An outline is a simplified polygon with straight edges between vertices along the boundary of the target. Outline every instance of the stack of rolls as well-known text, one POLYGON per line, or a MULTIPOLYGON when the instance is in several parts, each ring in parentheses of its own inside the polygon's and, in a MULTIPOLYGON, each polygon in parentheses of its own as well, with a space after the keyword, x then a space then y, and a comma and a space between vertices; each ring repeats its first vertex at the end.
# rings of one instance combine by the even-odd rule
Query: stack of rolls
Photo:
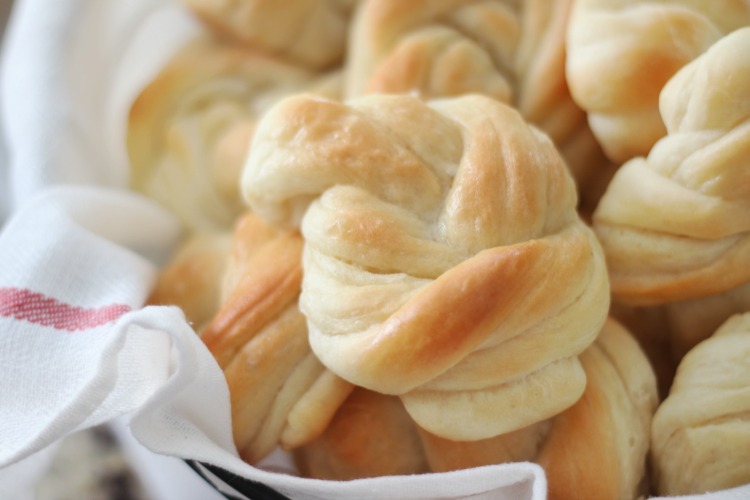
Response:
POLYGON ((417 426, 396 398, 358 388, 344 404, 324 434, 310 445, 297 450, 295 454, 301 471, 310 476, 331 479, 348 479, 379 474, 415 474, 429 470, 439 472, 517 461, 533 461, 542 465, 547 473, 549 498, 634 498, 647 493, 644 458, 649 450, 651 418, 657 404, 654 375, 636 342, 622 326, 608 319, 594 344, 581 354, 580 359, 589 381, 582 397, 571 407, 551 418, 508 433, 477 441, 459 441, 437 436, 417 426))
POLYGON ((545 468, 549 498, 637 498, 655 494, 699 493, 750 482, 743 359, 750 298, 750 26, 750 7, 744 2, 640 1, 627 6, 615 0, 414 0, 183 1, 205 26, 205 33, 178 53, 132 105, 128 134, 133 187, 175 211, 186 228, 186 242, 162 273, 149 302, 180 305, 226 376, 231 398, 233 434, 240 457, 257 467, 278 447, 291 453, 300 475, 329 480, 438 472, 529 460, 545 468), (737 369, 715 370, 719 361, 737 369))
MULTIPOLYGON (((240 44, 209 29, 178 51, 154 79, 138 96, 131 108, 128 122, 127 147, 131 165, 131 185, 133 189, 154 198, 175 213, 188 230, 206 232, 227 231, 244 210, 238 187, 238 182, 256 122, 266 109, 285 96, 305 91, 331 98, 341 97, 341 53, 324 66, 303 60, 306 51, 291 58, 271 50, 264 44, 240 44)), ((277 20, 286 17, 284 11, 274 13, 277 20)), ((204 5, 212 2, 187 2, 204 5)), ((272 5, 271 0, 257 3, 272 5)), ((275 30, 279 23, 271 23, 275 30)))
POLYGON ((750 62, 746 56, 750 41, 750 28, 743 28, 723 38, 676 74, 661 91, 661 112, 668 134, 658 141, 647 156, 634 158, 623 165, 610 183, 593 216, 594 228, 607 256, 614 299, 622 303, 646 306, 660 305, 666 307, 670 316, 675 354, 680 357, 696 344, 710 335, 729 315, 750 310, 750 212, 750 183, 746 166, 750 155, 750 62))

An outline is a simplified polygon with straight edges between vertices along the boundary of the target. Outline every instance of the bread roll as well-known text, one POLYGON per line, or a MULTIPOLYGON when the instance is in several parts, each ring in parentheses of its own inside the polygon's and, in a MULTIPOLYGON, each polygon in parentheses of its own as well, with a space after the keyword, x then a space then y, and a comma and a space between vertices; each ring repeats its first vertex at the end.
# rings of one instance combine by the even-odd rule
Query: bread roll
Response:
POLYGON ((625 2, 621 0, 577 0, 568 26, 566 71, 571 93, 578 104, 588 112, 590 126, 609 157, 618 165, 634 157, 647 155, 655 143, 666 134, 665 124, 659 114, 659 96, 664 86, 678 70, 699 56, 723 36, 741 27, 750 25, 750 4, 743 0, 637 0, 625 2))
POLYGON ((577 356, 593 341, 608 313, 609 291, 603 256, 591 230, 577 216, 574 183, 552 143, 544 134, 526 124, 517 111, 488 97, 472 96, 426 103, 412 96, 374 95, 344 104, 303 96, 286 99, 267 113, 260 124, 243 175, 243 195, 259 216, 292 226, 300 224, 305 238, 303 289, 299 304, 308 320, 311 348, 328 368, 350 382, 378 392, 399 395, 418 424, 443 438, 467 440, 488 438, 544 420, 575 403, 584 390, 585 377, 577 356))
POLYGON ((201 337, 224 371, 230 391, 234 440, 242 458, 250 463, 256 463, 280 445, 287 449, 292 449, 310 441, 322 433, 338 407, 352 390, 351 385, 329 372, 312 353, 309 346, 305 321, 297 306, 302 272, 301 265, 302 240, 298 232, 278 230, 264 223, 251 214, 247 214, 238 222, 234 235, 233 250, 228 264, 223 303, 220 310, 201 333, 201 337))
POLYGON ((712 337, 692 349, 681 362, 670 395, 657 410, 653 423, 653 461, 658 492, 663 495, 674 495, 700 493, 725 489, 750 482, 750 422, 747 417, 750 411, 750 313, 731 317, 712 337))
POLYGON ((647 493, 646 460, 650 442, 651 421, 658 402, 655 376, 647 359, 636 342, 623 327, 610 319, 604 326, 596 342, 580 356, 588 381, 584 394, 577 403, 554 418, 511 433, 487 440, 470 442, 455 442, 444 440, 423 432, 428 461, 434 471, 445 471, 513 461, 534 461, 543 466, 548 480, 548 498, 553 499, 571 498, 634 499, 647 493))
POLYGON ((160 272, 153 290, 147 302, 154 305, 175 305, 182 309, 187 319, 196 330, 200 330, 213 316, 217 311, 221 302, 221 283, 230 247, 230 234, 223 233, 196 233, 188 237, 177 250, 172 259, 160 272))
POLYGON ((345 51, 349 20, 357 0, 183 0, 184 4, 210 27, 215 32, 237 42, 256 46, 310 69, 324 69, 341 62, 345 51))
POLYGON ((432 472, 445 472, 505 463, 533 461, 537 456, 547 437, 552 423, 552 419, 547 419, 515 431, 486 439, 471 441, 460 441, 445 439, 419 428, 419 436, 425 453, 429 468, 432 472))
POLYGON ((650 444, 650 427, 658 402, 656 379, 647 359, 634 339, 617 323, 610 321, 605 326, 595 344, 580 356, 589 381, 583 397, 571 408, 554 419, 550 433, 536 460, 545 470, 549 482, 548 495, 550 499, 571 498, 607 498, 630 499, 640 498, 648 493, 649 485, 646 466, 646 460, 650 444))
POLYGON ((719 41, 704 54, 681 70, 665 87, 661 99, 662 112, 669 134, 654 147, 648 157, 632 159, 620 169, 610 184, 593 217, 594 228, 606 253, 614 295, 617 300, 634 304, 655 304, 714 295, 750 282, 750 266, 746 265, 750 256, 750 179, 746 165, 750 158, 750 52, 750 27, 735 32, 719 41))
POLYGON ((359 9, 352 29, 350 53, 347 61, 346 96, 351 98, 370 93, 408 93, 431 99, 477 93, 511 104, 519 110, 526 120, 538 126, 550 136, 561 152, 585 196, 589 193, 588 186, 606 165, 604 154, 588 126, 585 113, 572 101, 565 78, 565 53, 564 40, 572 1, 526 0, 522 1, 492 0, 479 2, 471 0, 369 0, 359 9))
POLYGON ((397 397, 380 394, 357 387, 339 409, 324 433, 315 441, 295 451, 295 459, 301 476, 332 480, 345 480, 392 475, 404 475, 428 472, 427 463, 420 442, 416 426, 397 397))
POLYGON ((238 187, 240 174, 258 116, 269 106, 282 97, 304 89, 332 97, 338 97, 338 75, 323 75, 306 70, 260 52, 235 47, 207 37, 202 37, 188 44, 170 61, 136 99, 129 114, 127 144, 131 168, 131 184, 133 188, 155 199, 174 212, 188 229, 195 231, 229 230, 243 209, 238 187))

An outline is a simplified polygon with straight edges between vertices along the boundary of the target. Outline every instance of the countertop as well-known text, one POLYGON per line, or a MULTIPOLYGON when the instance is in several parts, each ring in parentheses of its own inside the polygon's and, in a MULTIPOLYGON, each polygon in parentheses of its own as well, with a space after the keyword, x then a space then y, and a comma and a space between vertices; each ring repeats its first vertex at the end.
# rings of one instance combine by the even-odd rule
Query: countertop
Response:
POLYGON ((64 439, 56 452, 51 466, 38 484, 35 492, 37 500, 149 500, 142 485, 130 467, 111 431, 103 425, 74 434, 64 439))

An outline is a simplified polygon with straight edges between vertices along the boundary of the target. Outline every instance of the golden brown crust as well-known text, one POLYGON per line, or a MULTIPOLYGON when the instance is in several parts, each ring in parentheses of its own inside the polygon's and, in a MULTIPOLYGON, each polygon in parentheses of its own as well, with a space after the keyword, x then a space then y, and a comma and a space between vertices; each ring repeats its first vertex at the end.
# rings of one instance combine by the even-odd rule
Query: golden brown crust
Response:
POLYGON ((710 296, 750 282, 750 268, 746 264, 750 255, 750 186, 745 169, 736 167, 750 158, 750 111, 745 103, 750 102, 750 67, 746 54, 750 48, 750 27, 729 34, 673 77, 661 93, 662 111, 669 132, 651 151, 647 158, 636 158, 622 166, 610 184, 594 215, 594 228, 606 254, 614 296, 618 301, 647 305, 710 296))
POLYGON ((620 164, 634 157, 647 155, 652 147, 666 132, 659 113, 659 95, 667 81, 681 68, 704 52, 722 36, 750 23, 750 6, 742 0, 719 0, 715 1, 675 0, 662 1, 640 0, 625 3, 618 0, 577 0, 568 27, 567 44, 568 50, 567 75, 571 91, 577 103, 588 112, 592 129, 610 158, 620 164))
POLYGON ((439 437, 420 428, 420 437, 431 472, 445 472, 502 463, 533 461, 538 454, 551 426, 551 420, 546 420, 512 432, 487 439, 476 441, 453 441, 439 437))
POLYGON ((259 215, 293 226, 303 219, 305 276, 300 305, 308 319, 311 347, 326 366, 350 382, 377 391, 400 395, 411 415, 427 430, 450 439, 480 439, 511 431, 552 416, 576 401, 586 381, 576 358, 595 337, 607 313, 609 294, 603 259, 592 233, 576 214, 574 184, 552 143, 507 106, 485 97, 474 96, 426 104, 415 97, 378 95, 343 104, 301 96, 285 100, 267 114, 258 129, 243 179, 244 196, 259 215))
MULTIPOLYGON (((292 231, 285 232, 275 231, 272 238, 266 241, 253 240, 251 235, 240 234, 237 236, 250 239, 253 243, 255 251, 247 255, 248 259, 244 264, 243 272, 217 314, 201 333, 202 339, 222 367, 226 366, 242 347, 273 319, 288 307, 296 304, 302 277, 301 261, 302 241, 300 235, 292 231)), ((237 229, 242 230, 255 226, 239 224, 237 229)))
MULTIPOLYGON (((281 446, 289 451, 309 443, 323 433, 340 406, 354 390, 354 386, 327 370, 323 370, 315 381, 299 399, 289 413, 286 420, 286 425, 280 438, 281 446)), ((308 357, 317 359, 311 352, 308 357)))
POLYGON ((224 280, 221 308, 201 333, 201 337, 224 371, 230 391, 234 440, 242 459, 255 464, 278 446, 290 449, 306 444, 321 434, 337 409, 352 390, 352 386, 327 370, 312 353, 308 342, 306 320, 297 307, 302 273, 301 262, 302 240, 297 231, 276 229, 249 213, 239 219, 234 232, 231 251, 224 280))
POLYGON ((699 344, 687 354, 680 364, 670 395, 659 408, 653 421, 653 461, 658 492, 663 495, 693 494, 730 488, 750 482, 750 430, 750 368, 747 363, 750 358, 750 313, 734 316, 725 322, 713 336, 699 344))
POLYGON ((303 361, 309 353, 309 346, 306 340, 304 318, 294 306, 285 310, 265 325, 260 332, 247 342, 224 368, 231 399, 233 433, 235 443, 242 458, 250 463, 256 463, 276 447, 285 422, 284 416, 290 411, 291 407, 307 387, 305 383, 297 384, 288 383, 297 369, 303 369, 305 381, 313 379, 324 369, 321 365, 306 367, 303 361))
POLYGON ((198 331, 209 321, 218 310, 221 299, 221 283, 229 253, 230 241, 229 234, 219 233, 196 233, 185 240, 177 250, 169 263, 161 270, 147 303, 157 305, 175 305, 181 308, 194 329, 198 331))
POLYGON ((514 105, 529 122, 541 127, 557 145, 580 186, 585 189, 607 163, 603 153, 588 127, 585 113, 573 102, 568 90, 564 70, 565 53, 564 40, 571 4, 569 0, 550 2, 531 0, 521 2, 456 0, 373 0, 362 4, 352 29, 351 48, 348 60, 346 94, 350 98, 370 93, 410 93, 428 99, 474 94, 481 94, 514 105))
POLYGON ((582 354, 581 358, 589 383, 583 396, 574 406, 554 419, 549 436, 537 460, 545 469, 549 485, 548 493, 550 499, 575 498, 608 498, 633 499, 645 494, 646 459, 650 444, 650 430, 652 418, 658 403, 656 379, 647 359, 636 342, 622 326, 609 319, 594 345, 582 354))
POLYGON ((427 472, 427 466, 420 444, 416 426, 404 409, 398 398, 357 388, 340 408, 323 435, 311 444, 295 452, 296 462, 302 476, 333 480, 345 480, 392 475, 406 475, 427 472))
POLYGON ((422 431, 421 436, 429 464, 435 472, 515 461, 535 461, 544 467, 548 482, 548 494, 550 499, 573 498, 592 498, 633 499, 645 493, 646 459, 649 447, 651 420, 657 404, 656 380, 645 356, 636 342, 623 327, 612 320, 607 320, 596 342, 580 356, 588 381, 585 392, 577 403, 553 418, 511 433, 480 441, 456 442, 443 439, 422 431))

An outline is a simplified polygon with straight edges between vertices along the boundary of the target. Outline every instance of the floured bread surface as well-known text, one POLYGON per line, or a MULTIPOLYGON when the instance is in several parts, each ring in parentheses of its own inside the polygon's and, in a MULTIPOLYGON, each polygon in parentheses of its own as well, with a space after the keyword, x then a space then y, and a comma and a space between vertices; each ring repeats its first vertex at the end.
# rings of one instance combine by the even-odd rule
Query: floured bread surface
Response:
POLYGON ((588 195, 588 186, 606 165, 604 154, 588 126, 585 113, 572 100, 565 77, 565 34, 572 2, 568 0, 550 2, 531 0, 514 1, 502 0, 371 0, 363 3, 352 26, 350 52, 347 59, 346 96, 350 98, 369 93, 407 93, 430 99, 471 94, 481 94, 512 105, 529 121, 547 133, 559 149, 583 192, 588 195))
POLYGON ((750 3, 743 0, 598 0, 576 0, 567 33, 567 76, 572 94, 578 104, 588 112, 591 127, 609 157, 619 165, 634 157, 647 155, 652 147, 666 132, 665 123, 659 113, 659 96, 664 86, 678 70, 695 59, 726 34, 750 24, 750 3))
POLYGON ((693 494, 726 489, 750 482, 750 363, 750 313, 734 316, 725 322, 714 335, 691 350, 681 362, 670 394, 657 411, 653 424, 653 461, 658 492, 663 495, 693 494))
POLYGON ((619 301, 637 304, 654 304, 714 295, 750 282, 750 171, 747 167, 750 161, 750 57, 750 27, 735 32, 713 45, 707 52, 681 70, 664 88, 661 99, 661 111, 669 134, 657 143, 647 157, 634 159, 621 167, 609 186, 593 217, 594 228, 606 254, 614 296, 619 301))
POLYGON ((129 114, 127 144, 131 168, 131 184, 134 189, 156 199, 176 214, 188 229, 198 231, 228 230, 243 209, 238 187, 240 174, 255 126, 255 120, 271 105, 283 97, 304 89, 334 98, 339 94, 337 75, 314 73, 258 51, 230 45, 208 37, 202 37, 188 44, 170 61, 136 99, 129 114))
POLYGON ((577 217, 575 184, 551 141, 511 108, 488 97, 472 96, 426 103, 412 96, 376 95, 343 104, 304 95, 286 99, 267 113, 259 126, 243 176, 243 194, 257 215, 293 227, 300 224, 304 237, 304 276, 300 306, 307 318, 312 349, 328 368, 351 383, 379 392, 399 395, 417 423, 435 434, 452 439, 482 439, 517 429, 557 414, 577 401, 584 389, 586 379, 577 356, 594 340, 607 315, 609 290, 603 256, 592 231, 577 217))

